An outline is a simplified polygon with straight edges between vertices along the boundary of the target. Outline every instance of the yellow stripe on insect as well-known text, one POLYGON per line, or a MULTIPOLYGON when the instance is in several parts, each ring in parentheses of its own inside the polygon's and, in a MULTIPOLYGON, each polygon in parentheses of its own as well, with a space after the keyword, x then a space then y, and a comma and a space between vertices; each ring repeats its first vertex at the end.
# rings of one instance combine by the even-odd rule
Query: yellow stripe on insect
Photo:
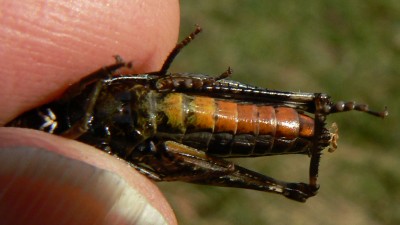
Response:
POLYGON ((183 132, 183 134, 186 129, 185 122, 185 111, 184 113, 185 108, 183 104, 183 95, 178 93, 172 93, 165 96, 165 97, 162 104, 162 111, 164 112, 168 119, 168 123, 173 129, 177 129, 183 132))
POLYGON ((213 98, 196 96, 193 99, 189 104, 189 110, 188 119, 187 123, 188 127, 193 127, 197 129, 195 130, 207 130, 212 131, 214 130, 215 122, 214 116, 216 109, 215 101, 213 98))

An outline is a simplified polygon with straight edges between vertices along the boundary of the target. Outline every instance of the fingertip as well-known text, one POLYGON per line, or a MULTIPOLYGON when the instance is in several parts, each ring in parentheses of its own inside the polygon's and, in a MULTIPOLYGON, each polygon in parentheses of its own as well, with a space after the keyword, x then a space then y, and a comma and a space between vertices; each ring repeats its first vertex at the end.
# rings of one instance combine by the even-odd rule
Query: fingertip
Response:
POLYGON ((99 68, 114 62, 112 55, 120 54, 126 61, 132 61, 136 72, 151 72, 160 68, 167 55, 177 42, 179 26, 179 1, 173 0, 123 1, 58 1, 54 0, 46 1, 42 0, 27 2, 7 0, 2 2, 3 6, 0 10, 3 20, 0 29, 0 69, 2 73, 0 85, 0 103, 2 107, 0 114, 0 124, 3 124, 15 116, 35 106, 46 103, 59 95, 71 84, 99 68))
POLYGON ((171 208, 156 186, 150 181, 130 167, 125 162, 84 144, 36 131, 16 128, 0 128, 0 179, 3 192, 0 202, 3 209, 7 209, 7 213, 0 213, 3 221, 23 222, 42 221, 59 223, 61 221, 72 223, 80 221, 95 222, 104 222, 108 224, 176 224, 176 220, 171 208))

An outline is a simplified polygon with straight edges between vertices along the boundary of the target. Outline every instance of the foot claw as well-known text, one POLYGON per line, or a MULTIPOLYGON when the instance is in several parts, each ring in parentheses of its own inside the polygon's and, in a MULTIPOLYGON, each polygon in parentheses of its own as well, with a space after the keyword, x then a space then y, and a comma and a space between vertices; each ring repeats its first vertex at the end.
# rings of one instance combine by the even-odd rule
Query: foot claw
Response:
POLYGON ((283 193, 284 196, 290 199, 295 200, 301 202, 305 202, 308 198, 313 196, 317 194, 318 188, 314 188, 307 184, 303 183, 289 183, 286 187, 283 193))

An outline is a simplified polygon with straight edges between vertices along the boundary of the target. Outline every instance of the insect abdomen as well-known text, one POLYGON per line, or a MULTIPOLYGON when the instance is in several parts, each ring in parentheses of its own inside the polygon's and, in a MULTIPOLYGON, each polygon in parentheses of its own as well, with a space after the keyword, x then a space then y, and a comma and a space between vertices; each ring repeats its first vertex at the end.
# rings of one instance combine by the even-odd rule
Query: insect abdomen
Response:
POLYGON ((191 96, 177 93, 173 93, 165 96, 159 104, 159 109, 162 113, 163 120, 158 124, 158 137, 167 136, 192 147, 205 151, 210 154, 228 157, 245 156, 255 156, 281 154, 296 153, 301 153, 308 154, 314 132, 314 119, 304 114, 300 114, 294 109, 287 107, 259 105, 248 103, 240 103, 232 101, 199 96, 191 96))

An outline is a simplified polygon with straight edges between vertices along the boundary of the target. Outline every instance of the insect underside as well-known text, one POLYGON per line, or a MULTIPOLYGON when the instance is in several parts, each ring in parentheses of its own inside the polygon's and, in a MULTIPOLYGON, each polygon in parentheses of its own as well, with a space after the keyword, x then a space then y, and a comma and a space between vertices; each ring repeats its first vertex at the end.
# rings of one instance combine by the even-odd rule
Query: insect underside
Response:
POLYGON ((332 113, 354 110, 365 112, 375 116, 384 117, 388 115, 387 109, 381 112, 370 111, 367 105, 345 102, 332 103, 328 95, 320 93, 306 93, 275 91, 248 85, 227 79, 231 73, 230 68, 216 78, 201 74, 179 73, 167 73, 168 68, 181 49, 189 43, 202 30, 198 28, 174 48, 159 71, 146 74, 121 74, 119 69, 131 66, 117 56, 115 64, 100 69, 89 75, 69 88, 61 98, 25 113, 8 124, 8 126, 25 127, 36 129, 74 139, 87 143, 125 160, 133 167, 146 176, 156 181, 183 181, 202 184, 252 189, 280 194, 291 199, 302 202, 316 194, 319 187, 317 183, 318 169, 322 150, 329 148, 332 152, 336 147, 338 137, 336 123, 329 129, 325 123, 326 117, 332 113), (241 167, 225 159, 232 157, 251 157, 277 155, 282 154, 305 154, 310 156, 309 183, 293 183, 281 181, 241 167))

